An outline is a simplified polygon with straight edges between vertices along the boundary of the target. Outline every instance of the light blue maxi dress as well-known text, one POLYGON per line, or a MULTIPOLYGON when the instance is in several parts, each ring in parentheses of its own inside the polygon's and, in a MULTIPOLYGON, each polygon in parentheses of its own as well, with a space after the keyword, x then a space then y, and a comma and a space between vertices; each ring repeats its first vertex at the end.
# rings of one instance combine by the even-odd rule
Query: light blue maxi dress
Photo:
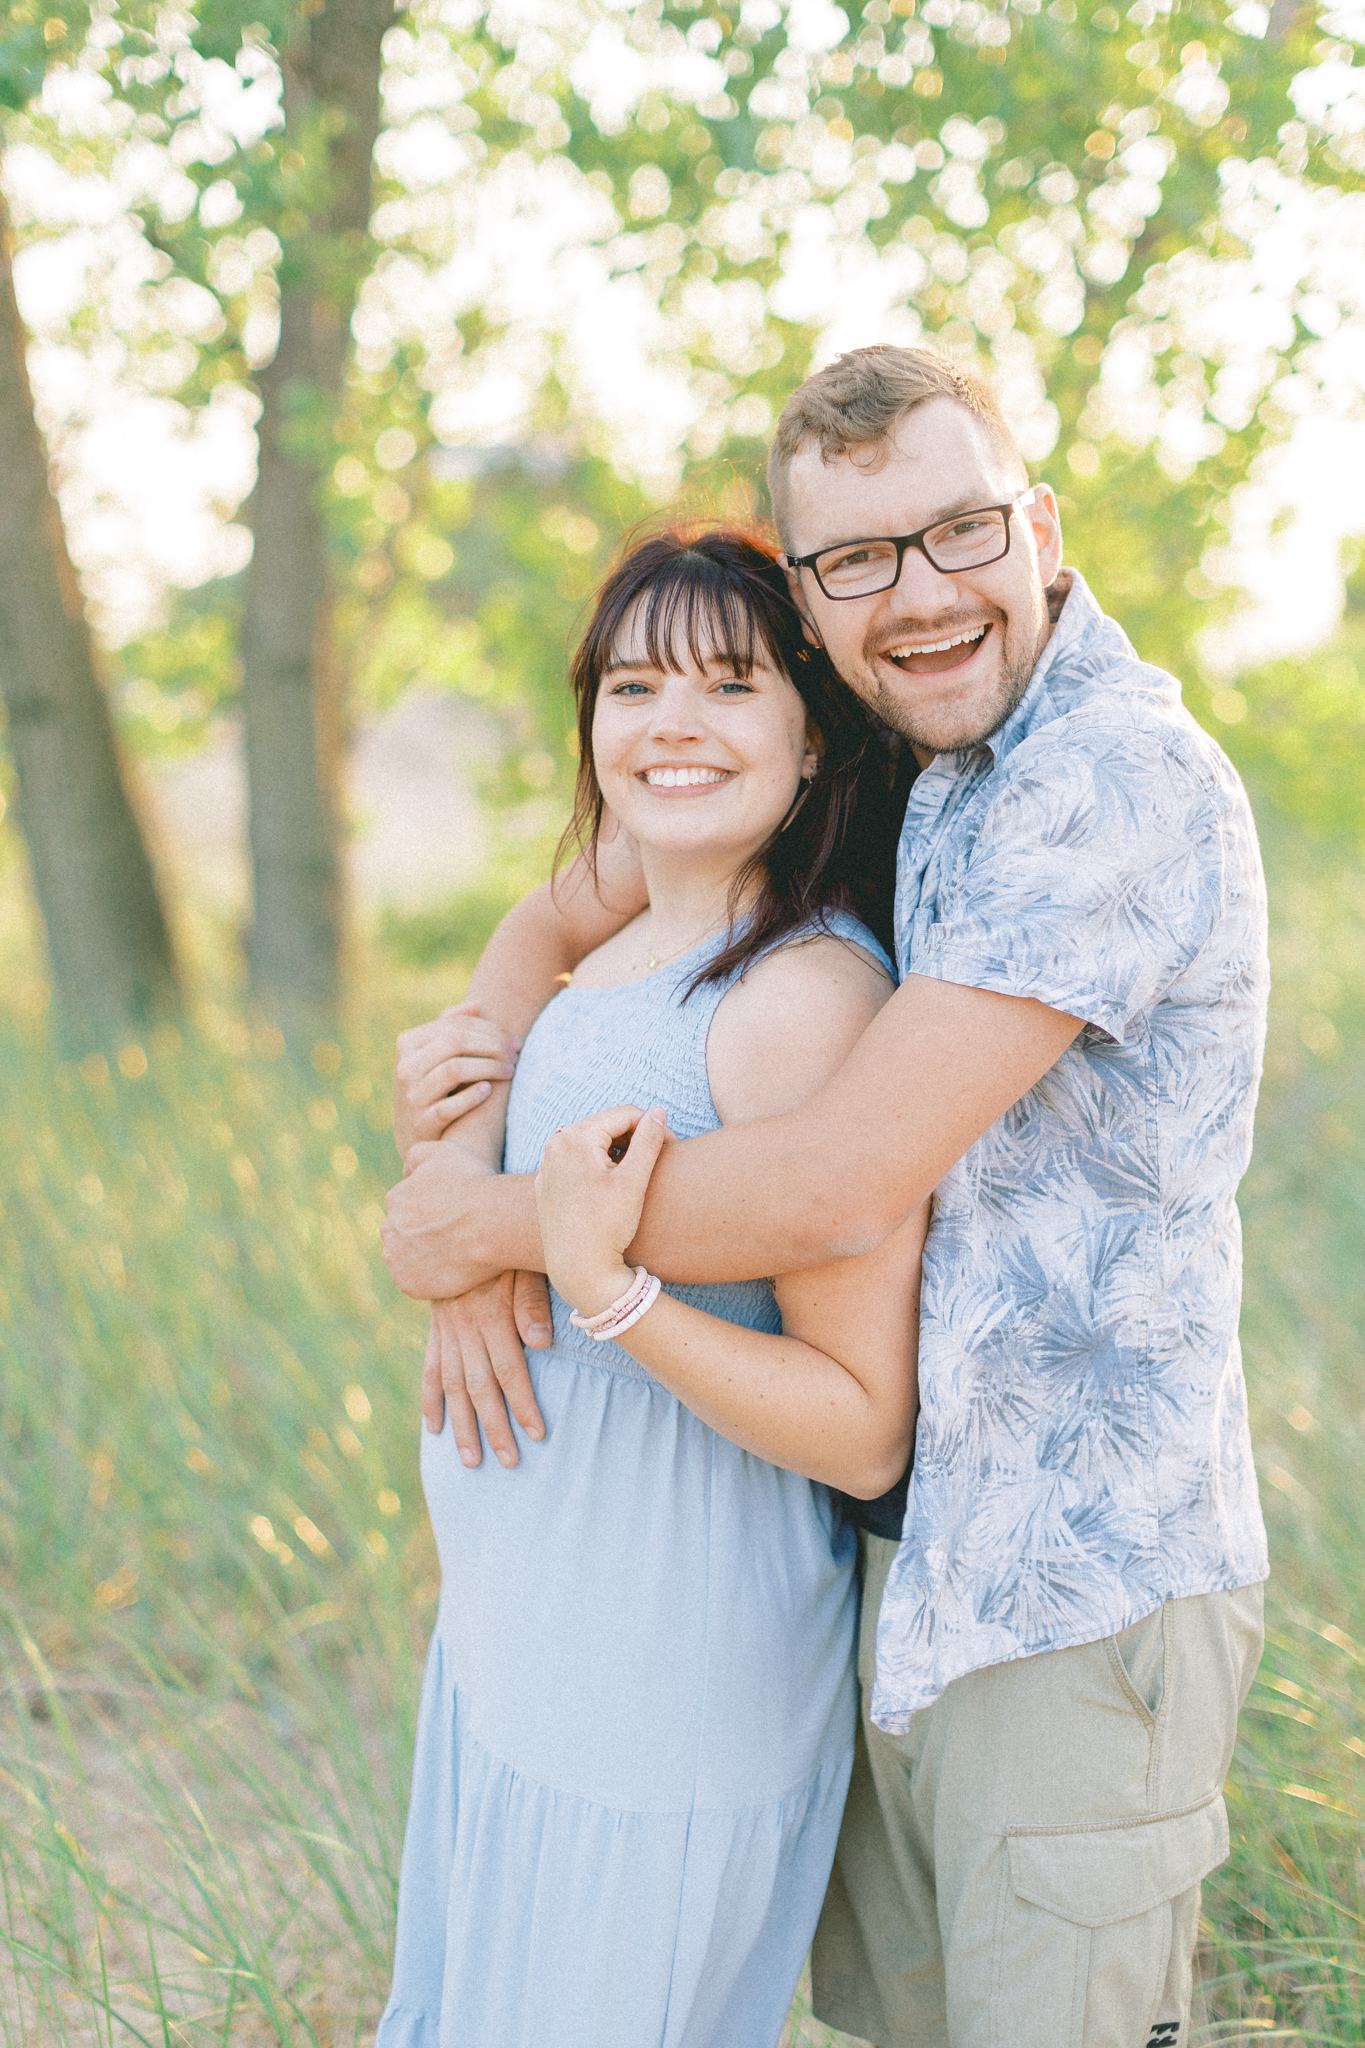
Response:
MULTIPOLYGON (((577 1332, 556 1295, 553 1348, 527 1356, 547 1434, 539 1444, 518 1433, 519 1465, 463 1467, 450 1428, 422 1436, 422 1478, 440 1556, 443 1592, 425 1674, 400 1887, 395 1972, 377 2048, 774 2048, 820 1912, 846 1794, 856 1718, 854 1537, 827 1489, 738 1449, 697 1419, 622 1350, 577 1332)), ((528 1034, 510 1099, 506 1170, 532 1172, 553 1129, 618 1102, 666 1105, 672 1130, 685 1138, 717 1127, 704 1056, 709 1025, 728 983, 681 997, 716 939, 644 979, 616 989, 562 991, 528 1034)), ((741 1325, 776 1332, 781 1323, 769 1283, 669 1288, 671 1293, 741 1325)), ((830 914, 830 928, 885 956, 854 918, 830 914)))

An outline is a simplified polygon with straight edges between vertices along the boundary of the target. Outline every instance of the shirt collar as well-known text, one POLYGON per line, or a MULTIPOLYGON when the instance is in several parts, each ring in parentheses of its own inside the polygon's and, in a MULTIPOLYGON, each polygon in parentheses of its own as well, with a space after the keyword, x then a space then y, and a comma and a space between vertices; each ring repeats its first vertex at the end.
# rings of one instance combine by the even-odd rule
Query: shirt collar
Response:
POLYGON ((1034 729, 1062 713, 1060 698, 1070 660, 1084 649, 1105 617, 1079 571, 1065 570, 1071 581, 1057 620, 1020 701, 1003 725, 982 746, 997 766, 1034 729))
POLYGON ((1075 657, 1087 650, 1107 618, 1079 571, 1069 569, 1061 572, 1071 579, 1057 619, 1020 702, 1000 728, 990 738, 971 747, 939 753, 921 774, 916 786, 938 779, 949 783, 972 766, 998 766, 1031 731, 1062 714, 1068 668, 1075 657))

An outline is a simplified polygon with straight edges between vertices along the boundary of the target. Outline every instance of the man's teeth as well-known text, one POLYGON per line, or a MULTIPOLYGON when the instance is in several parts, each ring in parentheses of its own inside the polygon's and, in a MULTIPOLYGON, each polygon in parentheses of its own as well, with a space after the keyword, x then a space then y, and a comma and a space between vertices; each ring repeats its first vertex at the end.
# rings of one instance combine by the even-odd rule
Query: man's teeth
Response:
POLYGON ((696 786, 719 783, 728 779, 728 772, 712 768, 692 767, 675 768, 667 767, 646 771, 645 779, 648 787, 669 788, 683 786, 696 786))
POLYGON ((887 650, 888 657, 893 659, 906 657, 917 654, 927 654, 947 651, 956 646, 981 639, 988 628, 984 626, 950 639, 946 639, 939 642, 898 645, 887 650))

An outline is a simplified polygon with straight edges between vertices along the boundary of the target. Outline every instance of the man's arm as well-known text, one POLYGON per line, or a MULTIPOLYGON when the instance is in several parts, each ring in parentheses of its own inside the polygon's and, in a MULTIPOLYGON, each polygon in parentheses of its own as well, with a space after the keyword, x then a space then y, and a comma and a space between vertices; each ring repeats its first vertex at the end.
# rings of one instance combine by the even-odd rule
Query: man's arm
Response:
MULTIPOLYGON (((666 1148, 655 1172, 630 1258, 671 1281, 717 1282, 784 1273, 863 1253, 880 1242, 928 1197, 951 1165, 1048 1072, 1082 1028, 1082 1021, 1038 1002, 912 975, 879 1013, 839 1072, 808 1104, 790 1114, 730 1127, 666 1148)), ((429 1147, 391 1200, 386 1253, 398 1284, 416 1297, 463 1290, 510 1266, 540 1266, 541 1256, 532 1180, 527 1175, 458 1186, 442 1180, 438 1147, 429 1147)))

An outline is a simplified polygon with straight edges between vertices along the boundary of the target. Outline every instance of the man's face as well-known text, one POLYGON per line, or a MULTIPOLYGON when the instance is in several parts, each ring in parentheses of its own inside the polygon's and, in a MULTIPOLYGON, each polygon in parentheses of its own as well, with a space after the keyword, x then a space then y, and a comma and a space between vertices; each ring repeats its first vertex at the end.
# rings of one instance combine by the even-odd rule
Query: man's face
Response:
MULTIPOLYGON (((843 680, 889 726, 908 739, 921 758, 977 744, 999 729, 1023 695, 1050 630, 1045 591, 1061 565, 1061 538, 1055 501, 1047 486, 1038 486, 1032 506, 1012 516, 1009 554, 986 567, 948 574, 935 569, 917 548, 906 551, 897 585, 873 596, 835 601, 823 594, 810 568, 792 574, 809 633, 824 645, 843 680)), ((958 512, 1012 501, 1027 484, 967 408, 949 397, 922 401, 896 425, 887 441, 825 462, 814 442, 800 448, 788 471, 790 553, 802 556, 845 541, 911 533, 958 512)))

